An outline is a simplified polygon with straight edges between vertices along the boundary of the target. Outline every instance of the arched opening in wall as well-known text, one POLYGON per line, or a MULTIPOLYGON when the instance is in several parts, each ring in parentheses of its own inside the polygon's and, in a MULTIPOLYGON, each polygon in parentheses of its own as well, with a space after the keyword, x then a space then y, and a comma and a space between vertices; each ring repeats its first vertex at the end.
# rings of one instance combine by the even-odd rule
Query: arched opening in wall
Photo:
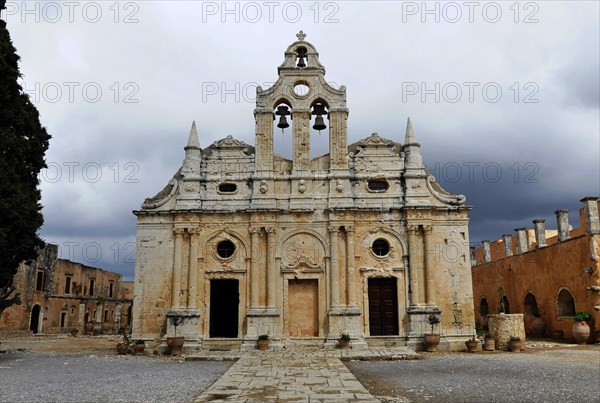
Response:
POLYGON ((563 317, 571 317, 575 315, 575 304, 574 299, 572 295, 569 290, 563 288, 558 294, 557 299, 557 314, 559 318, 563 317))
POLYGON ((510 306, 508 298, 507 299, 506 295, 502 295, 499 301, 499 313, 511 314, 510 313, 510 306))
POLYGON ((481 319, 481 325, 482 329, 488 329, 488 320, 487 316, 489 313, 489 307, 487 299, 488 298, 482 297, 480 301, 479 312, 481 319))
POLYGON ((329 112, 328 114, 329 106, 323 101, 319 99, 312 104, 311 109, 310 134, 310 158, 312 159, 327 154, 329 151, 329 139, 330 131, 329 112))
POLYGON ((127 318, 126 322, 127 326, 130 326, 132 322, 132 305, 129 305, 128 309, 127 310, 127 318))
POLYGON ((272 133, 273 135, 273 152, 283 158, 290 160, 293 158, 293 141, 292 114, 292 109, 288 102, 284 100, 280 100, 276 104, 274 112, 273 129, 272 133))
POLYGON ((301 46, 296 49, 296 67, 300 68, 304 68, 308 66, 307 50, 305 46, 301 46))
POLYGON ((35 305, 32 310, 31 313, 31 317, 29 330, 31 330, 36 335, 39 331, 40 317, 41 309, 40 305, 35 305))
POLYGON ((525 297, 524 302, 524 312, 526 316, 538 316, 539 314, 539 309, 536 298, 531 292, 528 292, 525 297))
POLYGON ((88 326, 89 320, 89 312, 86 312, 84 318, 84 333, 87 334, 91 331, 89 324, 88 326))

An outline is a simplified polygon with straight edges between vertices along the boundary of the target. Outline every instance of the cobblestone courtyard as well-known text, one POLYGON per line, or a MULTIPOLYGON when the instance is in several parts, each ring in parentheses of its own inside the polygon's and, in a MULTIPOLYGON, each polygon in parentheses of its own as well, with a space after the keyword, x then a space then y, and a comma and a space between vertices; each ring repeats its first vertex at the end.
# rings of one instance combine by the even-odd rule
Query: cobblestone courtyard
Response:
POLYGON ((516 353, 497 352, 487 353, 421 354, 422 359, 411 360, 396 351, 368 350, 347 352, 318 350, 270 352, 224 353, 232 358, 242 357, 236 362, 216 360, 215 353, 194 357, 116 356, 113 338, 49 338, 38 337, 19 340, 3 340, 0 350, 9 350, 0 355, 0 402, 214 402, 221 401, 244 402, 378 402, 457 402, 531 402, 548 401, 598 402, 600 394, 600 346, 583 346, 530 343, 528 352, 516 353))

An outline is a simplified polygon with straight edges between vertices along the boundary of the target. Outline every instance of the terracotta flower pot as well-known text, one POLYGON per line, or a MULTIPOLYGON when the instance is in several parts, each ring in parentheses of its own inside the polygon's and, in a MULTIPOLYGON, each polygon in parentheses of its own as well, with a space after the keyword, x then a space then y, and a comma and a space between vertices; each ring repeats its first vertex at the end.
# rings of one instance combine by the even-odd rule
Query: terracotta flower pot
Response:
POLYGON ((495 339, 493 338, 485 338, 484 343, 484 350, 487 351, 494 351, 495 349, 495 339))
POLYGON ((348 348, 349 346, 350 341, 349 340, 339 339, 338 344, 340 348, 345 349, 343 348, 348 348))
POLYGON ((180 336, 176 337, 168 337, 167 340, 167 345, 169 346, 170 350, 170 355, 173 355, 172 356, 181 354, 182 347, 184 343, 185 338, 183 336, 180 336))
POLYGON ((468 352, 476 352, 479 342, 478 340, 466 340, 465 343, 468 352))
POLYGON ((118 343, 116 346, 118 354, 123 355, 127 354, 127 350, 128 348, 127 344, 123 343, 118 343))
POLYGON ((578 344, 585 344, 589 337, 590 333, 590 329, 588 324, 584 321, 576 321, 573 323, 572 330, 573 336, 578 344))
POLYGON ((270 340, 258 340, 257 343, 258 349, 263 351, 268 349, 270 340))
POLYGON ((428 352, 436 352, 437 350, 437 346, 439 345, 440 341, 440 335, 438 334, 425 334, 425 350, 428 352))
POLYGON ((133 346, 133 350, 135 354, 143 354, 143 353, 145 349, 145 344, 134 344, 133 346))
POLYGON ((513 352, 520 352, 522 348, 522 342, 520 341, 510 341, 508 346, 510 351, 513 352))

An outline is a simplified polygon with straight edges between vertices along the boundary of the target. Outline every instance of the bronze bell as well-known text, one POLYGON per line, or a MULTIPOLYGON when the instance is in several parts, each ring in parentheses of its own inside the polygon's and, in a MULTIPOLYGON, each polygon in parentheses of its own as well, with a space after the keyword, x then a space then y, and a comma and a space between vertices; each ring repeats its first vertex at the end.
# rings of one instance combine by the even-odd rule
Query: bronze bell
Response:
POLYGON ((320 131, 326 129, 326 125, 324 124, 324 120, 322 116, 323 115, 318 115, 315 120, 315 124, 313 125, 313 129, 320 131))
POLYGON ((277 127, 282 129, 282 131, 286 128, 290 127, 288 121, 287 123, 286 115, 290 115, 290 113, 287 106, 283 105, 282 105, 277 108, 277 110, 276 115, 280 116, 279 123, 278 121, 277 127))
POLYGON ((304 57, 300 56, 297 64, 297 67, 302 68, 306 67, 306 65, 304 61, 304 57))

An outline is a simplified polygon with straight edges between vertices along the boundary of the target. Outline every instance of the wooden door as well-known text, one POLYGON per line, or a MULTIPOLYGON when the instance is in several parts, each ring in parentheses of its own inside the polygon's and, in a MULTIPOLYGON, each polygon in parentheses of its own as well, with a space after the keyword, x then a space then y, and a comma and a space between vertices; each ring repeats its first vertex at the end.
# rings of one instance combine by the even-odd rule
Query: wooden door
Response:
POLYGON ((397 291, 397 283, 396 278, 374 278, 368 280, 369 316, 369 321, 370 335, 374 336, 393 335, 398 335, 398 314, 397 291))
POLYGON ((239 298, 239 280, 211 280, 210 299, 210 312, 209 337, 238 338, 238 332, 239 298))

